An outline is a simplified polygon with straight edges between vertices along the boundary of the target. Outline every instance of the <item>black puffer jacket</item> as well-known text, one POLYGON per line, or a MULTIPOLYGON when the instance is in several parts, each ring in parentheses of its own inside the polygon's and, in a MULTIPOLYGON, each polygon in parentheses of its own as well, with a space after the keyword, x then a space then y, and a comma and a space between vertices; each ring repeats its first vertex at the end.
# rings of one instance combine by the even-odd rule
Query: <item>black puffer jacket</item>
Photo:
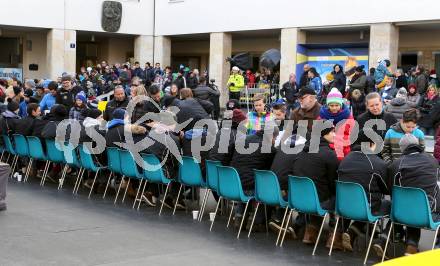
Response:
POLYGON ((26 118, 21 119, 17 122, 16 129, 16 133, 19 134, 26 136, 32 136, 41 137, 42 130, 49 121, 45 119, 36 118, 31 116, 27 116, 26 118))
POLYGON ((385 130, 378 130, 376 125, 372 127, 375 132, 383 139, 384 139, 386 133, 389 128, 396 123, 397 123, 397 119, 390 113, 383 112, 379 115, 378 116, 374 115, 367 110, 367 111, 359 116, 358 116, 357 120, 359 124, 359 128, 361 131, 364 127, 366 122, 370 120, 371 119, 378 119, 378 120, 382 119, 386 122, 386 126, 385 130))
POLYGON ((217 132, 216 137, 215 143, 213 147, 209 152, 208 156, 209 160, 218 161, 220 161, 223 165, 227 166, 230 165, 234 153, 235 147, 235 141, 237 133, 237 128, 231 127, 222 127, 222 129, 217 132), (224 145, 220 146, 220 136, 227 136, 229 133, 229 142, 226 144, 229 146, 225 147, 224 145), (218 150, 221 148, 223 150, 218 150), (227 152, 222 152, 225 151, 227 152))
POLYGON ((351 182, 357 183, 363 186, 367 194, 367 197, 371 205, 373 212, 376 212, 380 210, 382 194, 389 195, 390 191, 388 187, 389 183, 390 183, 387 174, 387 165, 379 156, 372 154, 366 154, 362 153, 360 145, 355 145, 352 150, 341 162, 338 169, 338 176, 340 181, 351 182))
POLYGON ((421 114, 421 118, 418 122, 418 125, 422 127, 429 128, 433 127, 436 122, 439 118, 435 116, 438 115, 438 107, 440 99, 437 95, 433 99, 429 100, 426 96, 425 94, 421 99, 419 105, 419 109, 421 114))
POLYGON ((262 153, 261 148, 261 144, 263 141, 263 137, 260 133, 259 134, 246 136, 245 140, 245 147, 249 147, 250 142, 253 146, 255 143, 259 143, 259 147, 256 151, 249 154, 241 154, 236 150, 232 158, 231 165, 233 167, 237 170, 240 176, 242 185, 244 190, 254 190, 255 184, 254 173, 254 169, 263 170, 269 170, 272 163, 275 152, 275 149, 272 149, 271 153, 262 153))
POLYGON ((423 152, 423 148, 419 145, 410 145, 404 152, 402 156, 391 164, 388 169, 389 173, 388 174, 392 179, 396 185, 407 187, 413 187, 423 189, 426 193, 431 206, 431 211, 439 213, 440 211, 440 193, 437 181, 438 163, 433 156, 423 152))
POLYGON ((177 114, 177 122, 180 124, 190 119, 192 119, 188 126, 185 127, 184 131, 186 131, 193 128, 196 122, 202 119, 208 119, 209 117, 208 113, 206 111, 202 106, 196 99, 192 98, 186 98, 188 99, 178 101, 175 105, 179 108, 180 108, 180 110, 177 114))
POLYGON ((6 134, 11 136, 11 135, 16 133, 16 129, 18 124, 19 124, 20 118, 17 114, 8 110, 5 110, 0 117, 0 122, 1 134, 6 134))
POLYGON ((337 179, 337 171, 339 164, 335 151, 330 148, 328 143, 325 139, 321 138, 319 146, 319 150, 316 154, 315 152, 309 153, 310 143, 306 143, 303 151, 299 154, 298 158, 293 165, 293 174, 296 176, 302 176, 311 178, 314 182, 316 186, 320 202, 324 202, 334 196, 336 192, 335 186, 335 182, 337 179))
POLYGON ((289 104, 291 104, 295 103, 297 99, 297 95, 299 91, 299 89, 295 81, 295 83, 285 82, 287 83, 284 83, 280 91, 281 97, 284 97, 289 104))
MULTIPOLYGON (((336 73, 337 72, 333 71, 330 73, 333 75, 334 79, 332 86, 338 88, 338 89, 344 96, 345 92, 346 82, 346 77, 344 74, 343 67, 340 65, 338 65, 340 69, 340 71, 336 73)), ((334 69, 336 66, 335 64, 335 66, 334 69)))
MULTIPOLYGON (((299 153, 295 153, 291 154, 290 153, 286 153, 282 150, 281 145, 277 148, 271 167, 271 169, 277 176, 282 190, 288 190, 288 176, 293 174, 293 170, 292 166, 299 157, 299 153)), ((289 138, 285 140, 284 145, 293 149, 295 146, 296 135, 294 135, 289 138)))
POLYGON ((207 86, 203 85, 200 85, 193 89, 193 93, 194 97, 202 100, 206 100, 211 101, 212 98, 220 95, 220 92, 207 86))
POLYGON ((112 114, 115 109, 120 108, 126 109, 127 106, 129 102, 128 98, 125 98, 124 101, 117 101, 114 99, 107 103, 106 108, 103 115, 104 120, 109 121, 113 119, 112 114))

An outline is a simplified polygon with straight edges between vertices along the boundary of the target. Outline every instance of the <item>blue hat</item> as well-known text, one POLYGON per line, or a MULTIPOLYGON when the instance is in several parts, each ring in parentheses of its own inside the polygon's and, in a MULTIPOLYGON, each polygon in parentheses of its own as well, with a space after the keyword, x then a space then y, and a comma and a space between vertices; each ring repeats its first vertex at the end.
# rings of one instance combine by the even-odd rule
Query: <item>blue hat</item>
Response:
POLYGON ((272 106, 281 105, 285 105, 286 104, 284 99, 281 98, 272 103, 272 106))
POLYGON ((77 100, 79 99, 80 100, 84 103, 88 102, 87 101, 86 97, 83 91, 82 91, 78 93, 75 98, 77 100))
POLYGON ((121 108, 118 108, 114 110, 112 114, 114 120, 115 119, 119 119, 123 120, 125 116, 126 111, 125 110, 121 108))

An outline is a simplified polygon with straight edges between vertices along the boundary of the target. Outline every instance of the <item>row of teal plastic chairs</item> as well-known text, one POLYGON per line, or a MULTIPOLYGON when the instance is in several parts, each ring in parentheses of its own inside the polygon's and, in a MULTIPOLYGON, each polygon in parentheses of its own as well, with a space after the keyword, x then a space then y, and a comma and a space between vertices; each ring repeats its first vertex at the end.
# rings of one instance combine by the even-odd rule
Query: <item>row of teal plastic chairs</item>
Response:
MULTIPOLYGON (((199 212, 198 221, 202 220, 210 192, 215 192, 219 197, 215 212, 217 214, 220 204, 223 199, 231 201, 233 205, 237 203, 246 203, 243 216, 245 218, 249 204, 253 199, 257 203, 248 236, 250 236, 255 218, 260 204, 285 208, 282 224, 275 244, 282 246, 290 219, 295 212, 324 217, 311 255, 314 255, 327 217, 331 211, 322 209, 314 182, 308 177, 289 176, 287 202, 283 197, 277 176, 272 171, 260 170, 255 170, 255 191, 253 196, 246 195, 242 189, 240 177, 236 169, 228 166, 222 166, 219 161, 205 160, 206 174, 204 179, 199 162, 192 157, 182 156, 177 177, 173 179, 166 177, 160 161, 157 157, 151 154, 140 154, 144 163, 142 172, 139 171, 132 152, 114 147, 107 147, 108 166, 100 166, 95 163, 91 154, 83 144, 74 149, 72 144, 59 145, 53 140, 45 140, 47 156, 39 138, 14 135, 15 150, 8 135, 3 135, 4 145, 4 150, 14 156, 13 167, 15 167, 18 157, 27 157, 31 160, 26 172, 25 181, 27 181, 32 160, 47 161, 41 184, 43 185, 50 163, 59 163, 65 165, 59 186, 61 189, 66 173, 67 166, 72 166, 80 169, 74 188, 76 194, 85 171, 95 172, 95 177, 89 194, 90 198, 99 171, 106 169, 110 171, 103 197, 104 199, 111 178, 116 174, 129 178, 127 188, 132 178, 140 180, 133 208, 137 201, 139 207, 147 182, 167 185, 162 199, 166 199, 171 183, 175 182, 181 185, 175 203, 179 201, 183 186, 187 186, 206 189, 199 212), (75 150, 78 150, 79 158, 75 150)), ((374 232, 379 221, 390 217, 391 223, 382 260, 384 259, 390 236, 391 230, 394 224, 399 224, 436 231, 432 247, 434 249, 440 222, 433 222, 428 199, 425 192, 421 189, 393 186, 391 216, 376 216, 372 214, 365 190, 362 186, 356 183, 336 181, 336 206, 334 212, 337 218, 333 236, 334 238, 340 218, 345 218, 374 224, 372 232, 374 232)), ((372 233, 369 242, 364 261, 364 265, 368 258, 374 233, 372 233)), ((239 238, 244 221, 243 217, 236 237, 239 238)), ((121 188, 121 181, 114 201, 116 204, 121 188)), ((228 227, 232 216, 233 208, 231 208, 227 225, 228 227)), ((164 200, 162 200, 159 216, 162 212, 164 200)), ((331 255, 334 239, 333 237, 329 255, 331 255)), ((212 230, 215 220, 215 216, 209 229, 212 230)), ((174 205, 173 216, 177 209, 174 205)), ((126 188, 123 199, 124 201, 127 190, 126 188)))

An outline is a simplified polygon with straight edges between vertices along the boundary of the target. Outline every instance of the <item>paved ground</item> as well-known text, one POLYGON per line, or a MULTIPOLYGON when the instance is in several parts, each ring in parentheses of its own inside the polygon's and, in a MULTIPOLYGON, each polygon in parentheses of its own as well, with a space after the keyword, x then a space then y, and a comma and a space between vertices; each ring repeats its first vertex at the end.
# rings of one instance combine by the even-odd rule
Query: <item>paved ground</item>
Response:
MULTIPOLYGON (((240 240, 235 239, 235 229, 225 230, 225 218, 220 219, 216 224, 213 231, 209 232, 209 221, 200 223, 193 221, 190 213, 180 212, 173 217, 168 209, 160 218, 157 214, 159 209, 145 207, 139 211, 132 210, 128 203, 114 206, 111 198, 104 200, 97 196, 88 201, 85 191, 74 197, 69 190, 58 191, 52 185, 41 188, 34 179, 30 184, 10 183, 8 193, 8 210, 0 213, 0 265, 160 265, 333 265, 362 265, 361 254, 353 254, 337 252, 331 257, 327 257, 327 251, 323 245, 319 247, 316 256, 311 256, 312 248, 297 241, 287 241, 282 249, 274 246, 275 238, 273 234, 259 233, 254 235, 248 240, 244 233, 240 240)), ((377 262, 376 257, 372 254, 370 263, 377 262)))

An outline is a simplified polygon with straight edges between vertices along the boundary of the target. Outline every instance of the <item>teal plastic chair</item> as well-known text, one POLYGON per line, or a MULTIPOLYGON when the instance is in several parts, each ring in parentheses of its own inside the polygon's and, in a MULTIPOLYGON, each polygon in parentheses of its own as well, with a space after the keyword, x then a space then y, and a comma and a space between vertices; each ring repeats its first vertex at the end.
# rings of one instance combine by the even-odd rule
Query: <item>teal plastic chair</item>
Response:
POLYGON ((94 179, 89 193, 88 198, 90 198, 92 192, 99 172, 107 168, 106 166, 99 166, 94 162, 93 157, 89 150, 84 145, 80 144, 78 147, 80 162, 81 165, 84 170, 82 171, 77 188, 77 192, 83 178, 83 177, 85 170, 87 170, 95 173, 94 179))
MULTIPOLYGON (((266 170, 254 170, 255 176, 255 194, 254 196, 257 203, 256 209, 255 209, 251 225, 248 234, 249 238, 252 230, 255 218, 260 204, 265 204, 265 210, 266 222, 267 220, 267 213, 266 206, 274 206, 283 208, 287 208, 286 209, 283 220, 284 221, 288 211, 287 207, 288 203, 283 199, 279 183, 278 178, 274 172, 266 170)), ((280 230, 278 236, 276 243, 278 243, 282 230, 280 230)), ((280 227, 283 228, 283 223, 280 227)))
POLYGON ((138 166, 131 152, 127 150, 119 150, 119 154, 121 163, 121 169, 122 173, 124 176, 129 178, 125 192, 122 201, 123 203, 130 183, 131 178, 137 179, 140 180, 135 199, 132 208, 134 208, 137 201, 141 202, 141 200, 143 193, 144 193, 147 181, 148 180, 144 179, 143 174, 138 170, 138 166), (142 186, 143 184, 143 191, 139 198, 138 197, 142 186), (144 185, 143 181, 145 181, 144 185))
POLYGON ((144 178, 149 182, 154 183, 166 185, 166 188, 161 205, 159 213, 159 217, 160 216, 163 208, 164 203, 168 193, 172 180, 166 177, 163 170, 161 166, 161 163, 157 157, 153 154, 142 154, 143 162, 144 160, 143 174, 144 178))
MULTIPOLYGON (((24 136, 20 134, 13 134, 13 137, 15 145, 15 151, 18 157, 29 158, 29 149, 27 141, 25 137, 26 136, 24 136)), ((26 183, 28 175, 31 168, 31 163, 33 162, 30 162, 26 168, 24 180, 26 183)))
POLYGON ((11 155, 13 156, 11 172, 11 177, 13 176, 18 159, 18 155, 15 150, 11 140, 9 136, 5 134, 2 135, 2 136, 5 147, 5 150, 9 153, 7 160, 8 162, 9 158, 9 155, 11 155))
POLYGON ((199 163, 192 157, 186 156, 182 156, 182 161, 179 166, 178 182, 180 183, 180 187, 173 211, 173 216, 176 210, 177 204, 179 200, 183 186, 200 187, 205 187, 206 185, 203 178, 201 169, 199 163))
POLYGON ((382 260, 383 261, 386 253, 391 234, 394 224, 398 224, 434 231, 435 229, 435 234, 432 247, 434 250, 440 225, 440 222, 434 222, 432 218, 431 210, 427 196, 424 190, 417 188, 407 187, 393 186, 392 193, 392 201, 390 218, 391 220, 391 224, 387 238, 383 255, 382 260))
POLYGON ((64 165, 62 173, 62 176, 59 183, 58 189, 61 189, 63 186, 65 178, 67 174, 68 167, 70 166, 70 167, 79 169, 79 170, 73 191, 74 194, 76 188, 79 184, 78 185, 79 175, 80 177, 83 170, 83 169, 80 163, 80 161, 78 157, 77 150, 73 145, 72 143, 67 142, 66 141, 62 147, 61 147, 63 151, 64 157, 64 165))
MULTIPOLYGON (((107 191, 111 178, 117 174, 118 174, 122 175, 121 166, 121 164, 119 152, 119 148, 115 147, 107 147, 106 151, 107 155, 108 170, 110 171, 109 177, 107 181, 106 187, 103 195, 103 199, 105 198, 107 191)), ((113 203, 116 203, 117 197, 119 193, 120 189, 120 185, 115 198, 115 202, 113 203)), ((122 181, 120 184, 121 185, 122 181)))
MULTIPOLYGON (((369 241, 367 250, 364 261, 364 264, 366 264, 374 235, 378 223, 384 216, 375 216, 372 214, 365 190, 360 184, 351 182, 346 182, 336 181, 336 201, 335 212, 337 216, 336 225, 334 231, 331 245, 329 255, 331 255, 334 240, 336 232, 340 218, 346 218, 352 220, 364 222, 369 223, 374 223, 373 230, 369 241)), ((368 232, 367 237, 368 239, 368 232)))
POLYGON ((205 160, 206 176, 206 189, 199 214, 198 220, 200 221, 202 220, 205 209, 209 195, 209 193, 213 191, 217 192, 218 188, 218 175, 217 166, 221 166, 222 165, 220 161, 205 160))
MULTIPOLYGON (((232 201, 233 203, 229 217, 227 226, 228 228, 232 215, 233 209, 235 202, 247 203, 246 204, 242 219, 237 236, 238 240, 245 218, 249 203, 253 198, 252 196, 247 196, 244 192, 242 188, 240 177, 236 169, 232 167, 224 166, 217 166, 218 174, 218 187, 219 199, 216 207, 215 214, 217 214, 218 209, 222 198, 232 201)), ((215 215, 211 225, 210 229, 211 231, 215 220, 215 215)))
POLYGON ((49 162, 47 166, 46 172, 41 181, 40 185, 44 186, 50 166, 51 162, 53 164, 63 164, 65 161, 64 157, 64 153, 62 149, 62 145, 61 143, 57 143, 54 139, 46 139, 45 142, 46 144, 47 158, 49 162))
POLYGON ((313 251, 311 255, 315 255, 315 252, 320 239, 324 224, 326 219, 329 214, 327 210, 322 209, 319 199, 316 187, 312 179, 307 177, 289 176, 288 185, 288 206, 291 210, 287 218, 287 220, 284 224, 285 226, 280 246, 283 244, 287 229, 287 227, 294 211, 295 211, 311 215, 319 216, 323 217, 323 219, 313 251))
POLYGON ((43 148, 43 145, 40 139, 40 138, 33 136, 26 136, 29 149, 30 163, 31 165, 34 160, 40 161, 44 161, 46 162, 45 167, 43 172, 43 176, 42 180, 46 176, 48 168, 49 162, 47 157, 43 148))

